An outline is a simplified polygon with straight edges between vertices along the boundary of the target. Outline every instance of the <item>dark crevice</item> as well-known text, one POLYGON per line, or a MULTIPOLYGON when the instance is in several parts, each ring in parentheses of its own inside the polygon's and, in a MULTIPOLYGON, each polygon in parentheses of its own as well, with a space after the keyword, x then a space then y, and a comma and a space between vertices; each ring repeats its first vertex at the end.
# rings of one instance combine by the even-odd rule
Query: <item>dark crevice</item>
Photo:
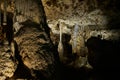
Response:
POLYGON ((29 68, 25 66, 22 60, 22 58, 19 54, 18 47, 17 43, 14 41, 15 47, 15 58, 18 62, 18 65, 16 70, 13 76, 14 77, 12 77, 6 80, 9 80, 14 79, 12 80, 17 79, 29 79, 27 80, 34 78, 32 76, 29 68))
MULTIPOLYGON (((12 21, 13 14, 9 12, 7 12, 7 20, 6 25, 3 25, 3 12, 2 10, 0 14, 1 16, 1 26, 0 26, 2 30, 2 32, 0 32, 0 34, 3 34, 3 37, 2 37, 4 41, 5 39, 9 42, 9 46, 10 45, 13 39, 13 19, 12 21), (5 35, 5 36, 4 37, 4 35, 5 35)), ((0 41, 1 43, 1 39, 0 41)), ((1 36, 0 35, 0 37, 1 37, 1 36)))
MULTIPOLYGON (((93 66, 94 74, 95 74, 100 77, 100 76, 106 78, 114 78, 114 77, 116 78, 115 76, 119 74, 118 73, 116 73, 120 71, 119 67, 120 69, 120 57, 119 59, 120 54, 118 53, 120 53, 119 48, 120 50, 120 40, 101 40, 100 38, 94 37, 92 37, 88 39, 86 44, 88 48, 89 53, 88 55, 88 59, 89 63, 93 66), (111 75, 112 76, 107 76, 107 75, 111 75)), ((118 78, 120 77, 117 77, 117 79, 118 78)))

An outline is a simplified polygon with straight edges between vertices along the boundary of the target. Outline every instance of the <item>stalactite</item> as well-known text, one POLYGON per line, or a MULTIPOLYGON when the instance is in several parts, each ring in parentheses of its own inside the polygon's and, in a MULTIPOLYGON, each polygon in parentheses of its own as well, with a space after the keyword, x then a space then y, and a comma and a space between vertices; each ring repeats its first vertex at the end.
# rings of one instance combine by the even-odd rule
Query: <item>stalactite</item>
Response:
POLYGON ((14 13, 13 18, 13 22, 14 24, 17 20, 16 19, 16 14, 17 16, 16 11, 17 11, 16 6, 16 0, 13 0, 14 4, 14 11, 13 15, 14 13))
POLYGON ((23 20, 23 18, 21 17, 25 16, 25 8, 24 10, 25 6, 24 8, 25 4, 23 2, 27 0, 20 0, 20 4, 22 4, 20 8, 20 13, 21 11, 20 18, 19 17, 21 23, 23 20))
POLYGON ((62 42, 62 27, 61 23, 59 23, 60 33, 60 40, 58 45, 58 49, 60 60, 63 61, 64 60, 63 57, 64 59, 63 53, 64 55, 64 50, 62 42))
POLYGON ((4 0, 4 8, 3 21, 3 25, 7 25, 7 2, 8 1, 4 0))
POLYGON ((20 4, 22 4, 20 7, 20 10, 21 14, 24 14, 23 10, 24 4, 23 6, 23 0, 20 0, 20 4))
POLYGON ((14 4, 14 11, 13 15, 14 13, 13 18, 13 31, 14 35, 16 31, 16 26, 17 28, 16 24, 18 23, 16 18, 17 14, 17 9, 16 4, 17 6, 16 2, 17 4, 16 0, 13 0, 14 4))
POLYGON ((62 26, 60 24, 60 43, 62 43, 62 26))
MULTIPOLYGON (((30 7, 29 11, 30 9, 30 17, 34 17, 32 15, 32 9, 31 11, 32 7, 30 7)), ((32 1, 29 0, 29 6, 32 6, 32 1)))
POLYGON ((74 37, 73 41, 72 50, 73 52, 71 53, 76 53, 77 51, 77 39, 79 28, 78 24, 75 24, 73 35, 74 37))
POLYGON ((34 16, 33 11, 33 6, 34 2, 30 0, 28 0, 28 9, 27 9, 29 13, 28 14, 29 18, 32 19, 33 19, 33 14, 34 16))
POLYGON ((17 0, 16 3, 17 12, 20 13, 20 7, 21 3, 20 5, 20 0, 17 0))
POLYGON ((7 37, 6 33, 7 23, 7 2, 8 1, 4 0, 4 5, 3 9, 4 7, 3 18, 3 24, 2 22, 3 26, 3 32, 5 43, 6 45, 6 41, 8 43, 6 40, 6 35, 7 37))
POLYGON ((29 9, 28 3, 29 5, 28 0, 26 0, 25 4, 26 2, 25 11, 25 16, 28 16, 28 7, 29 9))
POLYGON ((30 14, 31 13, 30 10, 30 0, 28 0, 27 9, 28 7, 27 11, 28 9, 28 16, 31 17, 30 14))
POLYGON ((23 12, 25 16, 27 15, 27 7, 29 7, 27 6, 28 3, 26 2, 26 0, 23 1, 23 4, 25 4, 23 5, 24 8, 23 8, 23 12), (27 3, 27 4, 26 4, 27 3))
POLYGON ((1 15, 2 14, 1 7, 1 3, 0 6, 0 43, 2 42, 2 38, 3 38, 2 33, 2 29, 1 18, 2 20, 1 15))
POLYGON ((0 30, 1 28, 1 12, 2 14, 1 9, 1 3, 0 6, 0 30))
POLYGON ((98 4, 97 0, 93 0, 95 8, 98 8, 98 4))

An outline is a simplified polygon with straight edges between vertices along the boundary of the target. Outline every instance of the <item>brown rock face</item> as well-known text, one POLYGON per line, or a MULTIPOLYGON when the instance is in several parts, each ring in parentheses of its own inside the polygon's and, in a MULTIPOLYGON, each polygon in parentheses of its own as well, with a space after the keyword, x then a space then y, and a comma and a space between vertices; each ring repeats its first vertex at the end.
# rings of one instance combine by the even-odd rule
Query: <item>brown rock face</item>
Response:
POLYGON ((10 51, 10 46, 6 45, 2 46, 0 46, 0 80, 7 80, 5 79, 9 78, 13 76, 15 71, 17 67, 17 63, 14 61, 14 57, 16 57, 11 55, 13 54, 11 50, 10 51))
POLYGON ((31 73, 31 74, 35 79, 39 79, 43 78, 44 79, 48 79, 53 80, 53 76, 55 69, 55 61, 54 54, 56 50, 53 49, 53 45, 49 37, 49 29, 46 22, 46 18, 42 4, 40 0, 36 1, 26 1, 20 0, 15 3, 20 5, 17 5, 17 10, 20 10, 18 11, 23 12, 23 14, 17 15, 18 23, 22 27, 20 28, 17 27, 21 27, 19 25, 14 26, 17 31, 15 35, 15 41, 16 41, 18 45, 19 55, 20 55, 24 65, 30 69, 31 73), (24 2, 24 4, 20 4, 22 2, 24 2), (36 11, 31 11, 31 10, 35 10, 36 11), (23 7, 19 7, 22 6, 23 5, 23 7), (31 16, 31 20, 30 18, 31 16), (33 7, 30 7, 31 6, 33 7), (41 8, 38 8, 39 7, 41 8), (25 9, 26 8, 28 9, 25 9))
POLYGON ((81 17, 88 13, 97 9, 101 9, 104 13, 105 11, 105 14, 107 14, 109 13, 106 12, 114 13, 112 14, 110 14, 108 15, 112 15, 114 14, 115 13, 113 12, 118 10, 119 2, 118 0, 105 0, 107 1, 101 0, 42 0, 46 14, 48 19, 62 19, 60 18, 65 19, 67 19, 72 17, 76 17, 74 18, 79 17, 79 18, 81 17))
MULTIPOLYGON (((11 62, 7 64, 8 68, 11 68, 11 71, 7 73, 6 72, 7 69, 3 70, 5 73, 1 71, 0 72, 0 79, 3 77, 5 79, 1 79, 4 80, 8 77, 13 77, 9 79, 17 79, 19 78, 24 79, 41 80, 41 79, 44 80, 48 79, 49 80, 54 80, 55 74, 54 76, 55 70, 55 62, 56 62, 55 58, 55 54, 57 51, 53 48, 54 46, 51 41, 49 35, 49 29, 46 22, 46 18, 44 10, 42 5, 41 0, 15 0, 15 2, 13 6, 12 5, 13 9, 12 11, 11 8, 12 2, 10 1, 7 7, 7 12, 12 12, 14 15, 11 19, 13 18, 13 26, 15 30, 14 35, 14 40, 16 41, 15 46, 16 44, 15 49, 13 48, 11 49, 15 50, 15 57, 18 61, 18 66, 16 71, 16 66, 14 69, 14 63, 11 59, 6 62, 11 62), (25 75, 21 72, 25 71, 25 75), (12 64, 10 65, 8 67, 8 64, 12 64), (1 76, 2 75, 3 75, 2 77, 1 76)), ((3 5, 4 7, 3 1, 1 1, 0 5, 1 7, 1 11, 2 9, 4 13, 4 10, 3 5)), ((1 57, 0 63, 2 59, 3 60, 1 57)), ((7 54, 8 53, 4 54, 7 55, 7 54)), ((0 65, 2 65, 1 62, 0 65)))
POLYGON ((42 30, 43 29, 39 27, 41 26, 34 24, 36 23, 29 22, 31 23, 25 23, 27 24, 23 26, 23 29, 22 27, 17 35, 16 33, 17 37, 16 35, 15 39, 19 47, 20 55, 24 64, 31 70, 33 70, 32 73, 33 71, 32 75, 37 75, 35 74, 39 75, 36 73, 34 73, 34 71, 38 71, 42 73, 45 77, 51 77, 54 72, 54 64, 55 66, 54 60, 55 62, 54 56, 54 52, 52 50, 53 45, 51 43, 49 39, 47 34, 42 30))
POLYGON ((83 15, 83 13, 86 9, 84 8, 87 8, 86 3, 82 2, 84 1, 74 0, 76 1, 72 0, 58 0, 60 1, 56 0, 42 0, 45 10, 46 14, 48 19, 64 19, 69 18, 73 16, 78 16, 79 14, 79 16, 83 15), (76 10, 81 10, 80 14, 79 11, 76 10))

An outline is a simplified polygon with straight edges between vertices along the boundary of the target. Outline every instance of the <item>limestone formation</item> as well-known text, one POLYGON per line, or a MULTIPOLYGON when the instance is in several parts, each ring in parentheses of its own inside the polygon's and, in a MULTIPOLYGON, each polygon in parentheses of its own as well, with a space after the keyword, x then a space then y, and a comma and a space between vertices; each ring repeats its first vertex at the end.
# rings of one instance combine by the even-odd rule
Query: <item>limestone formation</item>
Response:
POLYGON ((23 26, 16 35, 15 38, 15 40, 17 43, 18 44, 20 53, 19 53, 22 58, 23 63, 32 71, 32 75, 34 75, 38 77, 37 75, 40 75, 34 72, 36 71, 41 72, 44 77, 48 77, 48 78, 52 76, 53 76, 54 70, 54 64, 55 66, 54 60, 55 62, 54 57, 54 52, 52 51, 53 47, 52 44, 51 44, 47 34, 42 30, 42 26, 40 29, 40 25, 36 24, 32 22, 29 23, 25 22, 26 25, 23 26))
MULTIPOLYGON (((55 61, 55 56, 57 53, 57 52, 54 48, 54 46, 51 41, 49 35, 49 29, 46 22, 46 18, 43 7, 41 1, 42 0, 35 0, 37 1, 31 0, 15 0, 15 2, 9 1, 6 2, 10 3, 6 6, 7 8, 7 13, 9 12, 13 13, 13 16, 10 17, 11 20, 13 17, 13 23, 10 24, 12 24, 15 31, 13 40, 15 40, 15 44, 13 43, 11 43, 11 47, 9 51, 8 49, 8 52, 12 50, 13 52, 13 54, 3 53, 8 56, 8 58, 5 57, 7 60, 4 61, 10 62, 11 65, 7 65, 3 63, 1 63, 4 59, 2 57, 0 62, 1 67, 1 69, 3 65, 8 66, 8 70, 6 66, 6 68, 0 71, 1 76, 2 80, 9 79, 20 79, 18 78, 27 79, 31 79, 36 80, 41 79, 45 80, 46 79, 53 80, 55 77, 55 66, 57 61, 55 61), (19 71, 21 69, 28 73, 25 75, 29 75, 29 77, 24 75, 19 71), (15 62, 12 61, 15 61, 17 60, 18 62, 18 67, 14 66, 15 62), (10 55, 16 57, 13 57, 13 60, 9 59, 10 55), (8 6, 13 6, 14 9, 12 9, 8 6), (23 75, 22 77, 19 75, 23 75), (15 47, 15 48, 12 47, 16 46, 15 47)), ((2 0, 0 4, 2 10, 4 11, 4 3, 2 0)), ((3 49, 4 48, 2 48, 0 51, 3 49)), ((12 31, 11 33, 13 33, 12 31)), ((1 46, 3 47, 3 45, 1 46)))
POLYGON ((7 80, 5 79, 9 78, 13 76, 15 71, 16 71, 17 65, 17 64, 14 59, 16 57, 11 55, 13 54, 11 50, 10 51, 10 46, 6 45, 4 46, 0 46, 0 80, 7 80))

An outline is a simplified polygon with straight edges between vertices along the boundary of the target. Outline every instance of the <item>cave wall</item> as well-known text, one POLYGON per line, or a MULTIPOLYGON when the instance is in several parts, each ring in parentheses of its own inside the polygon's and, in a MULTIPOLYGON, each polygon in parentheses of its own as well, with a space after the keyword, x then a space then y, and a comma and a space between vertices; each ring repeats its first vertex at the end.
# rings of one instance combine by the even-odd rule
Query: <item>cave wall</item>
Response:
MULTIPOLYGON (((68 24, 71 24, 71 22, 75 23, 73 20, 80 21, 80 22, 77 22, 77 23, 82 24, 80 23, 83 22, 84 25, 86 22, 85 18, 83 19, 82 18, 87 16, 85 15, 89 15, 89 13, 91 13, 90 17, 92 17, 93 22, 94 22, 98 23, 103 24, 101 21, 107 18, 106 24, 109 29, 114 28, 120 28, 115 26, 117 25, 115 24, 119 24, 119 18, 120 20, 119 15, 120 15, 119 8, 119 1, 117 0, 104 0, 106 1, 102 0, 54 0, 56 1, 50 0, 42 0, 46 14, 48 20, 56 20, 60 19, 67 20, 65 19, 72 21, 68 24), (91 15, 100 15, 95 17, 98 17, 96 18, 91 15), (82 20, 81 22, 80 20, 82 20)), ((89 20, 88 22, 90 22, 89 20)))
MULTIPOLYGON (((4 80, 8 79, 12 80, 15 79, 15 80, 20 78, 21 79, 30 79, 34 80, 41 79, 45 80, 49 79, 53 80, 55 77, 54 73, 56 68, 55 69, 56 61, 56 57, 55 56, 57 52, 49 37, 49 29, 46 23, 46 18, 43 7, 41 1, 42 0, 15 0, 15 2, 12 2, 12 0, 8 1, 7 2, 7 15, 9 11, 13 16, 10 16, 10 19, 14 21, 12 22, 10 26, 14 27, 11 29, 15 30, 13 39, 11 43, 12 43, 12 45, 8 45, 7 43, 3 43, 3 45, 0 44, 0 50, 3 49, 3 51, 1 51, 0 57, 3 56, 7 56, 3 54, 6 53, 10 53, 7 58, 11 63, 8 62, 8 64, 12 64, 10 65, 4 65, 11 68, 9 69, 10 71, 7 73, 8 68, 5 68, 5 70, 2 70, 0 72, 0 80, 4 80), (7 49, 8 47, 8 49, 5 53, 4 49, 6 49, 7 49), (23 75, 23 71, 25 72, 23 75), (7 48, 6 48, 6 44, 7 46, 7 48), (6 72, 4 73, 3 71, 4 71, 6 72), (11 70, 10 69, 12 68, 12 70, 11 70), (14 60, 15 58, 15 62, 14 60)), ((7 64, 5 62, 5 61, 7 62, 7 60, 3 58, 1 59, 0 58, 0 70, 2 67, 2 65, 7 64), (1 60, 3 60, 4 61, 3 64, 1 64, 1 60)), ((5 11, 4 8, 3 0, 1 0, 0 5, 0 9, 3 13, 5 11)), ((2 14, 2 18, 3 20, 3 16, 2 14)), ((3 25, 2 28, 4 29, 3 25)), ((10 22, 9 19, 8 22, 10 22)))
MULTIPOLYGON (((79 27, 78 34, 76 40, 77 42, 76 47, 78 51, 78 53, 76 54, 80 55, 83 53, 87 53, 88 55, 87 50, 85 44, 86 41, 92 36, 101 38, 103 41, 103 39, 108 40, 119 40, 120 36, 119 37, 120 32, 119 28, 120 18, 119 4, 119 0, 42 0, 45 11, 47 18, 48 26, 50 27, 51 31, 51 38, 54 44, 57 45, 58 45, 59 41, 60 30, 60 26, 62 26, 63 40, 63 44, 68 44, 72 45, 72 51, 74 51, 73 46, 75 39, 75 34, 74 36, 75 28, 76 23, 79 27), (70 39, 68 41, 64 36, 64 34, 70 35, 70 39), (66 43, 64 42, 65 40, 69 42, 66 43)), ((79 56, 78 60, 75 61, 78 62, 76 65, 79 63, 81 64, 82 59, 79 56)), ((73 52, 66 53, 68 52, 63 53, 66 54, 72 53, 73 52)), ((66 51, 68 51, 67 48, 66 51)), ((66 58, 69 59, 71 58, 66 58)))
POLYGON ((101 9, 102 11, 103 12, 107 14, 107 12, 111 12, 112 13, 108 15, 112 15, 114 14, 118 11, 120 10, 118 10, 119 6, 118 8, 119 1, 117 0, 104 0, 106 1, 102 0, 42 0, 46 13, 48 19, 57 19, 61 18, 64 19, 77 16, 80 17, 85 15, 85 14, 95 10, 96 9, 101 9))

